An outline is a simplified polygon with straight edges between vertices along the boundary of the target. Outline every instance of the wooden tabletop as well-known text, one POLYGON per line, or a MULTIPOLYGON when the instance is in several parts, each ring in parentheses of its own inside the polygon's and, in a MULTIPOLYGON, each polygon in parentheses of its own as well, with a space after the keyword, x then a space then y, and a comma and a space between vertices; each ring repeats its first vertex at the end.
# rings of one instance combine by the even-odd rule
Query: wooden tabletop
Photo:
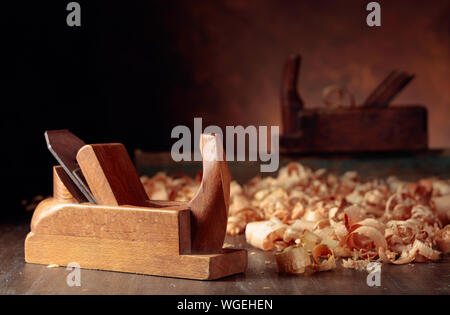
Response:
POLYGON ((439 262, 427 263, 417 263, 399 266, 384 264, 381 270, 381 287, 369 287, 366 282, 368 272, 345 269, 341 267, 333 271, 317 273, 310 276, 296 276, 280 275, 277 271, 277 267, 272 253, 248 247, 243 236, 226 238, 226 244, 248 249, 248 268, 246 273, 214 281, 199 281, 93 270, 81 270, 81 287, 69 287, 65 280, 71 271, 63 267, 48 268, 44 265, 27 264, 24 260, 24 239, 29 230, 29 224, 23 223, 7 224, 3 222, 0 226, 0 294, 166 294, 173 295, 198 294, 229 295, 264 294, 450 294, 450 255, 444 256, 439 262))
MULTIPOLYGON (((244 236, 228 237, 225 242, 240 248, 248 248, 248 267, 246 273, 214 281, 200 281, 81 269, 81 287, 69 287, 66 282, 66 278, 70 272, 63 267, 52 268, 42 265, 28 264, 24 262, 24 239, 29 230, 29 218, 14 224, 0 223, 0 294, 182 294, 228 294, 233 295, 256 294, 450 294, 450 255, 444 256, 439 262, 409 264, 400 266, 384 264, 381 271, 381 287, 369 287, 366 282, 368 272, 344 269, 339 265, 338 269, 332 271, 317 273, 310 276, 287 276, 278 273, 273 254, 249 247, 245 242, 244 236)), ((385 155, 349 157, 321 157, 281 158, 280 166, 294 160, 314 169, 325 168, 339 175, 348 170, 356 170, 362 178, 385 178, 391 175, 395 175, 404 180, 415 180, 430 176, 438 176, 445 179, 450 178, 450 150, 415 154, 385 155)), ((162 170, 172 174, 177 172, 194 176, 201 168, 201 162, 175 164, 170 158, 170 153, 165 152, 160 154, 137 152, 136 163, 140 174, 152 175, 162 170)), ((259 173, 259 164, 255 162, 230 163, 230 170, 232 177, 242 183, 259 173)))

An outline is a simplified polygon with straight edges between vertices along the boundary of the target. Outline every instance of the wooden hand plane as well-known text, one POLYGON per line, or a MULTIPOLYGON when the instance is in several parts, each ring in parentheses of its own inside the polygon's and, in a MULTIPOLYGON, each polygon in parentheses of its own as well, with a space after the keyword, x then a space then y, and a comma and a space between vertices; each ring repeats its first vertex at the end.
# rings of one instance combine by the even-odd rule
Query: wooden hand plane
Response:
POLYGON ((300 70, 301 58, 298 54, 287 58, 284 69, 281 91, 281 105, 283 133, 280 139, 281 152, 286 153, 299 154, 308 153, 337 153, 370 152, 405 151, 419 151, 428 149, 427 116, 426 107, 417 105, 399 106, 389 106, 390 101, 412 80, 414 76, 403 72, 393 71, 373 92, 361 106, 332 106, 321 108, 306 108, 297 88, 297 82, 300 70))
POLYGON ((67 130, 46 131, 47 144, 61 165, 53 167, 53 196, 42 201, 33 214, 31 229, 25 240, 25 259, 28 263, 67 265, 74 261, 84 268, 204 280, 210 280, 244 272, 247 265, 247 251, 240 249, 222 249, 225 236, 230 194, 230 177, 226 159, 217 158, 218 152, 224 152, 218 136, 205 134, 201 136, 201 148, 203 160, 203 176, 199 190, 194 198, 188 202, 162 201, 149 201, 125 147, 117 143, 87 145, 67 130))

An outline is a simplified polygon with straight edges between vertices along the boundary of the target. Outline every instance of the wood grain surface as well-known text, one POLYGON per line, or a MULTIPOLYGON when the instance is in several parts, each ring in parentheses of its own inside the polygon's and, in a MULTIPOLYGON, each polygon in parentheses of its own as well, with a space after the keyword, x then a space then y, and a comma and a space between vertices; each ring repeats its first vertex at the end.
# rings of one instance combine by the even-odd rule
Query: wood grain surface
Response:
POLYGON ((200 141, 201 150, 203 161, 203 172, 202 181, 196 194, 188 204, 191 210, 192 220, 191 219, 192 250, 196 252, 208 252, 218 250, 222 248, 226 233, 230 193, 230 176, 222 144, 219 138, 213 135, 202 134, 200 141))
POLYGON ((204 280, 211 280, 237 273, 244 272, 247 266, 247 254, 245 250, 221 249, 200 254, 191 252, 190 209, 186 204, 180 203, 156 208, 125 206, 106 206, 87 204, 65 203, 51 197, 41 202, 36 209, 31 224, 31 231, 27 236, 25 242, 25 261, 31 263, 66 266, 75 261, 84 269, 94 269, 204 280))
POLYGON ((300 111, 297 116, 299 129, 296 134, 284 134, 280 139, 280 146, 287 152, 297 153, 306 152, 321 152, 325 153, 342 152, 404 151, 413 150, 426 150, 428 146, 427 123, 427 112, 425 108, 420 106, 400 106, 384 108, 342 108, 330 110, 326 109, 307 109, 300 111))
POLYGON ((212 281, 200 281, 94 270, 81 269, 81 287, 69 287, 66 283, 66 278, 71 271, 63 267, 49 268, 45 265, 27 264, 24 260, 23 242, 29 230, 29 224, 0 224, 0 294, 168 294, 173 295, 196 294, 228 294, 237 295, 260 294, 450 294, 450 256, 446 255, 440 261, 431 263, 418 263, 398 266, 390 265, 382 265, 381 287, 368 287, 366 283, 367 273, 340 268, 334 271, 318 273, 311 276, 289 276, 279 274, 272 253, 248 247, 243 236, 227 237, 226 242, 236 248, 249 248, 247 273, 212 281))
MULTIPOLYGON (((65 186, 71 180, 65 171, 62 167, 58 165, 53 167, 53 194, 54 198, 61 201, 72 202, 78 202, 79 200, 83 200, 84 196, 82 194, 78 189, 74 189, 75 185, 73 184, 65 186)), ((85 198, 84 201, 88 201, 85 198)))
POLYGON ((145 206, 148 198, 133 164, 123 144, 117 143, 110 143, 106 144, 95 144, 83 146, 77 153, 76 158, 90 188, 98 203, 102 205, 110 205, 114 206, 121 205, 145 206))

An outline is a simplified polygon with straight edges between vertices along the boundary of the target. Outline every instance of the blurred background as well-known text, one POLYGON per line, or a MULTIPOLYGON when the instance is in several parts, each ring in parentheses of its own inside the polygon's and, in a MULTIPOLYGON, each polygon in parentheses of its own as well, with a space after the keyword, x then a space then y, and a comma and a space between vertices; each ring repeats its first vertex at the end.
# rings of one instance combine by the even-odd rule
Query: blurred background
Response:
POLYGON ((192 126, 194 117, 203 117, 203 125, 281 125, 280 88, 283 64, 288 55, 299 52, 303 57, 299 86, 306 107, 322 107, 322 89, 332 84, 344 84, 355 96, 357 103, 361 103, 393 68, 415 73, 416 77, 394 101, 392 105, 421 104, 428 108, 430 148, 450 148, 449 31, 450 0, 423 1, 413 0, 380 1, 382 26, 369 28, 366 24, 366 4, 371 1, 349 0, 277 0, 121 1, 80 1, 82 27, 68 27, 66 21, 68 1, 22 1, 6 4, 2 18, 4 59, 7 78, 0 108, 3 143, 0 168, 7 187, 6 194, 7 210, 2 210, 2 215, 11 214, 20 201, 51 192, 51 168, 56 162, 47 149, 43 134, 46 129, 70 129, 87 143, 110 142, 123 142, 131 153, 138 148, 148 151, 168 151, 174 141, 169 137, 172 128, 180 124, 192 126))

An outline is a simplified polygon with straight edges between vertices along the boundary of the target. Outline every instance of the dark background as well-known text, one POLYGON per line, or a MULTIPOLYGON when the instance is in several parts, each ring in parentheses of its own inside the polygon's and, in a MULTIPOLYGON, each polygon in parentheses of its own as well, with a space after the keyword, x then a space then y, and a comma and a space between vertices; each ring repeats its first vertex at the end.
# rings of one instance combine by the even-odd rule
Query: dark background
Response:
POLYGON ((428 107, 430 144, 432 148, 450 147, 449 68, 449 26, 450 0, 420 1, 379 1, 382 9, 382 27, 370 29, 365 23, 367 1, 351 0, 327 0, 281 1, 272 0, 224 1, 81 1, 82 27, 68 27, 66 21, 68 1, 56 1, 17 1, 2 7, 2 48, 7 78, 0 107, 3 142, 0 166, 5 187, 6 205, 0 216, 20 213, 20 201, 51 192, 51 166, 56 163, 46 148, 43 134, 46 129, 70 129, 87 143, 106 142, 123 142, 131 153, 137 148, 152 151, 169 150, 173 142, 170 138, 171 129, 178 124, 192 126, 194 117, 202 117, 205 125, 280 125, 279 94, 282 66, 286 57, 292 53, 302 53, 303 61, 299 86, 307 107, 322 106, 321 94, 324 87, 337 83, 346 85, 360 103, 391 70, 396 68, 415 73, 417 77, 394 102, 398 104, 422 104, 428 107))

